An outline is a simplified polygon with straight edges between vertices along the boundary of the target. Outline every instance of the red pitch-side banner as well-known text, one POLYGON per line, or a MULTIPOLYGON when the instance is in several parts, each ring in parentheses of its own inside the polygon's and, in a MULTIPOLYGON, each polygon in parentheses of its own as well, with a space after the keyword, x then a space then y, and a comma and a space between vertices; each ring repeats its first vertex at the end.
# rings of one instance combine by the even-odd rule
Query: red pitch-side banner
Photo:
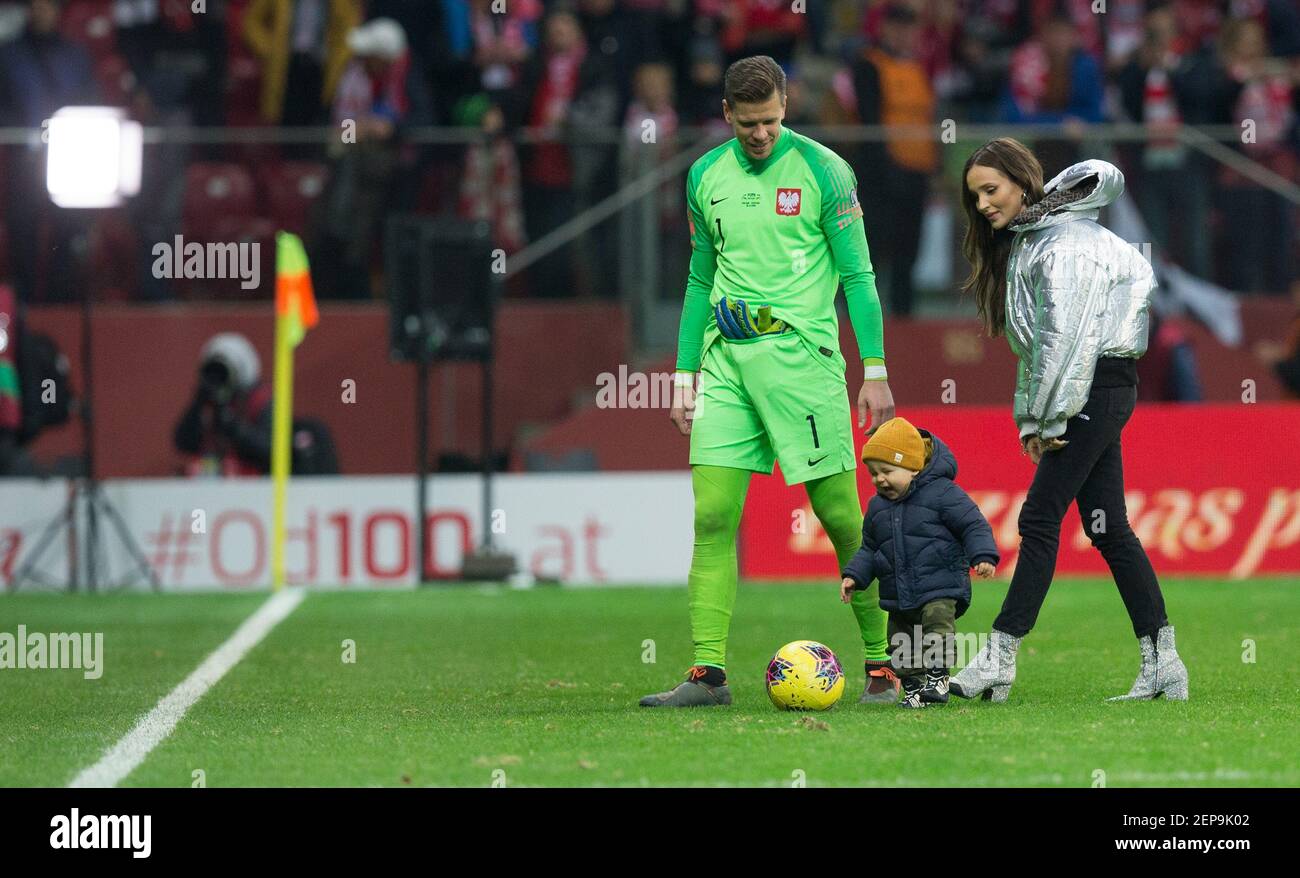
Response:
MULTIPOLYGON (((1300 404, 1199 405, 1140 404, 1122 435, 1128 517, 1159 574, 1205 574, 1232 578, 1300 572, 1300 404)), ((991 524, 1003 559, 997 575, 1008 578, 1013 569, 1019 542, 1017 519, 1035 469, 1020 449, 1016 430, 1006 407, 901 407, 898 414, 943 439, 958 460, 957 482, 975 501, 991 524)), ((802 486, 786 487, 778 469, 771 477, 759 476, 752 481, 741 529, 741 573, 746 578, 836 578, 836 562, 829 540, 813 514, 802 486)), ((1057 571, 1066 574, 1110 575, 1104 561, 1088 540, 1074 504, 1064 520, 1057 571)), ((859 488, 863 507, 875 493, 865 466, 858 465, 859 488)))

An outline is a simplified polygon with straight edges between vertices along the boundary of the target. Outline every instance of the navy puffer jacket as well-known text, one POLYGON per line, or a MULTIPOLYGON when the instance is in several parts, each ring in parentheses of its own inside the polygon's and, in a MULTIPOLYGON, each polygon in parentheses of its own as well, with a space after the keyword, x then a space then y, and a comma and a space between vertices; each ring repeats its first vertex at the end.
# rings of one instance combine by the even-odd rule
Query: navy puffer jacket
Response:
POLYGON ((954 482, 957 470, 955 456, 941 440, 924 430, 918 430, 930 449, 929 461, 913 480, 906 493, 895 502, 877 494, 870 500, 864 519, 862 545, 841 574, 854 580, 856 589, 866 589, 877 577, 880 582, 880 607, 888 611, 915 610, 936 599, 956 598, 958 617, 966 611, 971 601, 970 567, 985 560, 996 565, 1000 558, 990 525, 971 498, 954 482))

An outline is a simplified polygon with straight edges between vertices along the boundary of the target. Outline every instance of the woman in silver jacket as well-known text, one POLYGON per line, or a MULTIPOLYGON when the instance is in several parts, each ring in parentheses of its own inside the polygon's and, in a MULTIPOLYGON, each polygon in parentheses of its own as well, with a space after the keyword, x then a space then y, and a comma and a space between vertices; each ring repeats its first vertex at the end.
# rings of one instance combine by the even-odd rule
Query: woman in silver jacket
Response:
POLYGON ((1139 640, 1142 666, 1129 693, 1114 699, 1187 698, 1187 671, 1177 654, 1161 591, 1149 558, 1129 524, 1125 507, 1120 435, 1136 404, 1136 359, 1147 351, 1149 298, 1156 283, 1150 265, 1137 249, 1095 222, 1099 209, 1122 193, 1124 178, 1115 166, 1097 159, 1073 164, 1044 186, 1041 164, 1023 144, 1011 138, 997 138, 976 150, 965 164, 963 199, 968 221, 963 250, 973 268, 964 288, 974 293, 982 320, 991 337, 1005 334, 1018 359, 1014 413, 1023 449, 1037 468, 1018 520, 1021 543, 1016 571, 985 648, 950 683, 953 694, 1005 701, 1014 678, 1018 644, 1033 626, 1054 574, 1061 524, 1070 503, 1076 500, 1084 529, 1112 572, 1139 640))

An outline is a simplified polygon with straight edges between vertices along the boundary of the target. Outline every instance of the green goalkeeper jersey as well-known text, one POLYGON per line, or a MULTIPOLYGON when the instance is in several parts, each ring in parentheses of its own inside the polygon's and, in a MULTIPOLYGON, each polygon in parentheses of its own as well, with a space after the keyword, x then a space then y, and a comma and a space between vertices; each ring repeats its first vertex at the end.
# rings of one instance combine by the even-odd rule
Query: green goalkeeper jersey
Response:
POLYGON ((693 253, 679 335, 677 369, 698 371, 705 351, 720 334, 712 315, 712 307, 721 297, 745 299, 754 314, 759 305, 770 304, 772 318, 784 320, 813 345, 839 352, 839 333, 834 298, 842 278, 851 321, 862 359, 884 364, 882 320, 853 171, 841 157, 817 142, 783 126, 769 157, 751 160, 735 138, 707 152, 691 166, 687 181, 687 200, 693 253))

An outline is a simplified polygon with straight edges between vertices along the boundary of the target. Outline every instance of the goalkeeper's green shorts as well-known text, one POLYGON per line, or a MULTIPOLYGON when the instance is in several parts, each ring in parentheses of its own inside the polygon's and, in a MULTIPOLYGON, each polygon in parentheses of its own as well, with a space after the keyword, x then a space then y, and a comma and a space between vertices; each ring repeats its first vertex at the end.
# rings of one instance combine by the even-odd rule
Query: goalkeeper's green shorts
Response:
POLYGON ((739 341, 715 340, 704 354, 690 438, 690 464, 726 466, 771 474, 778 459, 786 484, 792 485, 855 469, 857 464, 843 361, 833 353, 826 355, 794 331, 739 341))

